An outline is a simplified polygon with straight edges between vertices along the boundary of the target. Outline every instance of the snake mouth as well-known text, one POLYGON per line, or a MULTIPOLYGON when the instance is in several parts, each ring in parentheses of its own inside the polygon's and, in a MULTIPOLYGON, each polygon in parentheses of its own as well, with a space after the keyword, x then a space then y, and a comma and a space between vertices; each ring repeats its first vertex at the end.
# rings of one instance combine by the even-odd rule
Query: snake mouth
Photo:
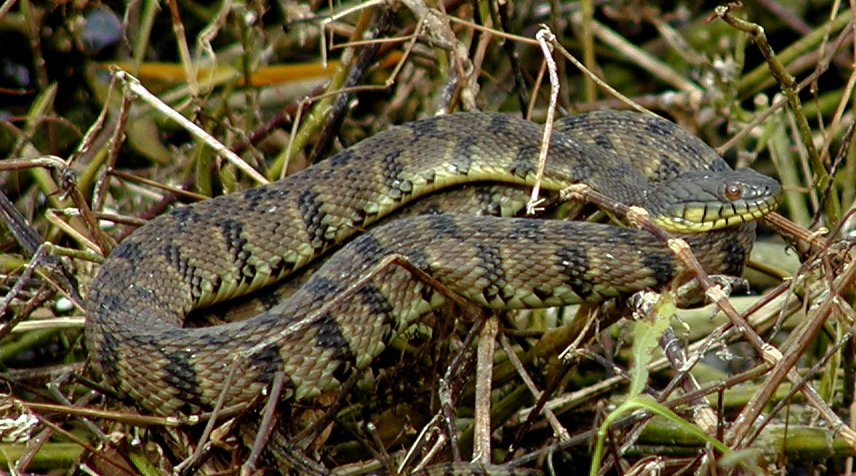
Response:
POLYGON ((691 171, 682 175, 683 180, 668 185, 668 190, 659 189, 660 196, 669 198, 662 201, 663 206, 652 213, 652 222, 669 232, 678 233, 697 233, 713 231, 757 220, 776 209, 782 200, 782 186, 776 181, 750 169, 738 169, 718 172, 702 171, 691 171))
POLYGON ((675 206, 665 214, 653 217, 652 221, 658 226, 669 232, 680 233, 698 233, 711 231, 738 225, 757 220, 776 209, 780 203, 780 194, 771 194, 753 198, 749 200, 741 199, 727 203, 697 202, 683 203, 679 206, 675 206))

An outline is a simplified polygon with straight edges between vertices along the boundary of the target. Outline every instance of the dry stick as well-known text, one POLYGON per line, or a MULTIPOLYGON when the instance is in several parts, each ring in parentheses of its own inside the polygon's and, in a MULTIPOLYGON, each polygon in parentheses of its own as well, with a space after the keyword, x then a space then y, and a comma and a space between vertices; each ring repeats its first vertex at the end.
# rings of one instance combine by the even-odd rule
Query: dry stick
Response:
MULTIPOLYGON (((332 145, 335 135, 340 129, 348 110, 347 106, 353 98, 352 93, 343 92, 334 96, 328 104, 318 104, 318 108, 323 108, 322 114, 325 118, 318 137, 308 157, 308 163, 314 163, 319 161, 326 155, 332 145)), ((342 67, 345 68, 347 63, 351 64, 337 89, 344 90, 354 87, 363 81, 380 48, 380 43, 371 43, 360 49, 358 56, 352 62, 343 60, 347 58, 352 58, 354 54, 354 48, 348 49, 343 57, 342 67)), ((392 6, 386 8, 381 16, 374 36, 381 37, 389 30, 396 15, 392 6)), ((362 10, 351 40, 360 39, 355 35, 361 35, 368 27, 373 16, 374 8, 362 10)))
MULTIPOLYGON (((130 415, 126 413, 87 408, 76 408, 63 405, 20 401, 19 403, 26 408, 34 411, 51 412, 75 416, 110 420, 124 423, 135 426, 157 426, 176 427, 184 425, 194 425, 199 423, 200 417, 184 418, 138 415, 130 415)), ((74 377, 79 380, 81 377, 74 377)))
MULTIPOLYGON (((50 155, 32 159, 10 159, 0 162, 0 170, 15 169, 33 167, 46 167, 53 170, 60 180, 58 185, 61 189, 62 193, 70 196, 75 206, 80 209, 80 215, 92 233, 101 252, 106 255, 115 244, 112 239, 98 228, 96 220, 82 195, 75 185, 75 175, 67 162, 59 157, 50 155)), ((67 232, 73 235, 78 232, 68 223, 67 232)))
MULTIPOLYGON (((580 11, 571 18, 571 25, 579 25, 580 31, 580 47, 583 58, 583 62, 589 70, 594 70, 596 66, 595 50, 592 29, 592 24, 594 21, 594 0, 580 0, 580 11)), ((593 103, 596 99, 597 93, 593 79, 589 76, 584 77, 583 92, 584 102, 589 103, 593 103)))
MULTIPOLYGON (((83 250, 98 250, 92 252, 98 259, 89 259, 95 262, 99 262, 103 260, 104 252, 99 250, 99 246, 94 242, 90 240, 74 227, 71 223, 64 221, 59 217, 63 216, 78 217, 81 215, 79 207, 78 208, 62 209, 58 210, 48 209, 45 213, 45 218, 54 226, 82 245, 83 250)), ((71 252, 75 250, 67 250, 67 252, 71 252)), ((87 251, 79 251, 84 254, 87 251)), ((45 242, 46 245, 51 243, 45 242)))
MULTIPOLYGON (((33 258, 46 241, 32 226, 28 224, 27 220, 3 191, 0 191, 0 218, 5 223, 7 228, 24 251, 26 256, 33 258)), ((72 301, 81 301, 76 289, 59 259, 46 254, 44 261, 40 264, 45 265, 53 281, 60 282, 68 294, 72 296, 72 301)), ((5 308, 0 305, 0 316, 5 308)))
MULTIPOLYGON (((481 334, 481 327, 487 319, 485 315, 478 311, 478 307, 467 300, 468 304, 464 308, 472 315, 480 316, 470 330, 461 345, 460 350, 451 361, 439 382, 439 388, 438 392, 441 406, 441 411, 454 461, 461 461, 459 440, 456 428, 456 410, 455 403, 460 396, 461 390, 461 384, 456 388, 451 385, 455 382, 461 382, 461 377, 473 361, 467 351, 472 345, 477 335, 481 334)), ((427 455, 419 466, 428 461, 427 455)), ((450 289, 443 292, 451 293, 450 289)))
POLYGON ((412 460, 420 447, 420 443, 425 440, 430 436, 436 436, 436 440, 430 449, 424 452, 425 455, 422 463, 413 470, 415 471, 426 465, 434 456, 440 452, 445 445, 447 441, 445 434, 439 431, 431 431, 440 427, 442 417, 440 413, 435 413, 431 420, 425 424, 416 437, 413 444, 407 451, 402 459, 400 464, 397 469, 398 473, 402 473, 407 464, 412 460), (434 434, 429 436, 429 432, 434 434))
POLYGON ((96 242, 100 251, 105 257, 117 243, 110 236, 103 232, 100 227, 92 210, 76 185, 75 175, 68 170, 63 170, 60 175, 64 178, 62 184, 64 191, 71 199, 75 207, 80 211, 80 215, 96 242))
POLYGON ((490 33, 483 34, 475 34, 478 39, 470 61, 472 68, 462 92, 462 99, 465 110, 476 110, 475 99, 478 94, 479 88, 479 80, 481 76, 483 63, 484 63, 486 52, 491 45, 493 37, 490 33))
MULTIPOLYGON (((510 69, 514 78, 514 84, 512 90, 516 92, 518 97, 518 110, 527 110, 528 96, 529 90, 521 67, 518 50, 516 48, 516 43, 511 41, 502 41, 501 45, 509 62, 510 69)), ((511 30, 510 22, 509 18, 512 12, 513 3, 509 2, 489 2, 491 11, 498 19, 497 23, 503 31, 507 31, 511 30)), ((526 117, 531 117, 528 112, 526 117)))
POLYGON ((241 468, 240 472, 241 476, 248 476, 254 473, 256 464, 267 444, 269 438, 276 422, 275 411, 280 399, 284 384, 285 373, 281 370, 275 372, 268 399, 261 416, 261 423, 253 445, 251 453, 241 468))
POLYGON ((373 444, 377 447, 377 451, 372 451, 372 452, 384 468, 391 472, 395 471, 395 467, 392 459, 388 452, 385 449, 385 445, 378 432, 377 426, 372 422, 367 422, 365 427, 371 438, 373 444))
POLYGON ((558 97, 558 75, 555 61, 552 56, 553 51, 550 45, 556 42, 556 37, 545 25, 536 33, 536 38, 539 42, 551 81, 551 90, 541 145, 539 149, 538 163, 534 182, 529 201, 526 207, 526 211, 529 216, 535 214, 537 205, 540 201, 540 187, 545 171, 548 151, 555 115, 556 104, 558 97))
POLYGON ((802 259, 803 261, 807 261, 811 256, 817 255, 829 246, 827 239, 820 233, 811 231, 777 213, 773 212, 764 217, 765 223, 769 225, 792 246, 802 259))
POLYGON ((490 441, 491 425, 490 414, 491 400, 490 396, 491 388, 491 380, 495 342, 500 326, 499 320, 496 315, 492 315, 486 321, 481 328, 477 350, 476 378, 474 437, 473 461, 485 464, 490 464, 490 441))
MULTIPOLYGON (((699 391, 682 395, 662 403, 665 407, 673 410, 685 404, 689 404, 694 400, 710 394, 718 393, 736 386, 756 379, 768 371, 768 367, 756 367, 745 372, 734 376, 725 381, 716 382, 703 387, 699 391)), ((597 436, 597 428, 578 434, 574 435, 565 441, 561 441, 549 446, 534 451, 524 456, 515 459, 509 463, 517 465, 543 458, 546 454, 572 447, 576 445, 588 443, 597 436)), ((633 414, 616 421, 611 428, 617 429, 629 427, 648 417, 644 415, 633 414)), ((613 380, 626 379, 623 375, 608 379, 613 380)))
POLYGON ((109 169, 109 173, 117 177, 131 182, 135 182, 168 192, 176 197, 181 196, 199 201, 210 199, 211 197, 180 188, 163 184, 155 180, 150 179, 134 174, 114 169, 109 169))
POLYGON ((615 97, 634 110, 651 117, 662 118, 658 115, 644 108, 636 103, 632 100, 615 89, 587 68, 560 44, 557 42, 553 44, 553 48, 559 52, 585 75, 589 77, 609 94, 615 97))
MULTIPOLYGON (((585 18, 586 22, 583 22, 583 11, 572 14, 572 21, 576 24, 590 22, 591 31, 599 39, 617 51, 623 56, 654 76, 682 92, 694 97, 701 98, 705 91, 697 84, 687 79, 685 75, 677 71, 666 63, 657 58, 638 46, 628 41, 623 37, 603 24, 591 18, 585 18)), ((586 58, 585 63, 590 69, 593 64, 586 58)))
MULTIPOLYGON (((108 175, 111 170, 115 168, 121 148, 125 136, 124 132, 131 109, 131 102, 132 98, 125 88, 122 88, 122 101, 119 112, 119 116, 111 139, 110 148, 105 166, 93 192, 92 205, 92 210, 102 210, 107 194, 110 181, 108 175)), ((106 113, 110 103, 109 96, 116 86, 117 77, 111 75, 111 79, 108 91, 108 100, 106 100, 103 110, 106 113)))
MULTIPOLYGON (((814 375, 821 371, 834 354, 840 351, 841 347, 854 336, 853 329, 853 325, 849 330, 843 334, 840 339, 826 351, 825 355, 821 358, 810 368, 805 372, 805 376, 801 385, 795 385, 770 409, 769 414, 774 415, 778 414, 785 406, 790 404, 791 400, 814 375)), ((765 418, 751 434, 744 438, 744 445, 750 445, 761 436, 763 429, 770 423, 774 421, 772 418, 765 418)))
MULTIPOLYGON (((82 448, 93 454, 97 454, 103 461, 116 468, 121 474, 127 474, 132 476, 138 474, 128 470, 127 466, 121 462, 116 461, 113 454, 108 454, 101 452, 87 441, 75 434, 65 429, 58 426, 54 423, 40 415, 36 414, 40 422, 57 434, 80 446, 82 448)), ((23 474, 26 472, 22 471, 14 474, 23 474)))
MULTIPOLYGON (((592 203, 626 217, 636 226, 647 231, 665 243, 690 270, 710 300, 718 306, 722 311, 767 362, 772 364, 781 371, 787 368, 787 378, 795 385, 803 379, 795 369, 781 365, 783 360, 781 352, 773 346, 763 341, 741 314, 737 313, 721 290, 709 277, 684 240, 674 238, 660 228, 653 225, 647 218, 647 211, 617 203, 583 184, 569 187, 561 192, 562 199, 583 200, 592 203)), ((856 431, 848 427, 828 405, 812 386, 806 385, 802 392, 816 409, 841 435, 848 445, 856 450, 856 431)), ((731 434, 743 435, 752 421, 738 417, 731 434)), ((853 275, 851 281, 856 278, 856 263, 851 263, 845 276, 853 275)), ((758 415, 765 404, 756 402, 757 407, 750 414, 758 415)), ((789 355, 787 361, 792 366, 800 355, 789 355)), ((808 341, 802 341, 801 345, 808 345, 808 341)), ((768 398, 774 390, 768 390, 768 398)), ((826 309, 826 316, 832 309, 826 309)), ((826 303, 822 309, 827 307, 826 303)))
MULTIPOLYGON (((736 143, 750 133, 753 128, 759 125, 788 103, 787 99, 782 97, 774 98, 773 103, 766 109, 754 116, 753 120, 746 124, 746 126, 735 134, 726 142, 715 148, 715 150, 718 154, 722 155, 736 143)), ((826 70, 825 68, 818 68, 798 83, 795 88, 795 92, 798 93, 815 82, 826 70)), ((836 51, 845 38, 843 34, 836 43, 835 48, 830 50, 836 51)), ((828 60, 823 60, 821 64, 828 64, 828 60)))
MULTIPOLYGON (((115 77, 111 77, 106 93, 103 106, 96 120, 87 130, 75 151, 69 156, 67 162, 69 166, 73 166, 83 154, 87 153, 94 144, 105 126, 112 101, 112 97, 115 90, 117 81, 115 77)), ((123 121, 114 131, 112 140, 116 141, 116 133, 125 126, 123 121)), ((99 193, 104 193, 98 186, 94 192, 96 199, 92 203, 100 203, 97 199, 99 193)), ((126 96, 119 114, 124 110, 127 103, 127 98, 126 96)))
MULTIPOLYGON (((99 396, 96 392, 88 392, 73 403, 63 394, 59 387, 70 380, 71 373, 64 373, 46 384, 49 394, 58 402, 63 405, 71 407, 81 407, 90 403, 99 396)), ((99 441, 103 442, 107 441, 109 437, 91 420, 86 418, 80 418, 81 422, 87 430, 93 434, 99 441)), ((53 435, 53 431, 46 429, 44 432, 39 434, 36 438, 45 437, 46 439, 53 435)), ((16 464, 20 469, 23 457, 16 464)), ((30 442, 28 442, 28 447, 30 446, 30 442)), ((35 457, 35 451, 32 456, 35 457)))
POLYGON ((115 69, 113 73, 131 92, 139 97, 163 114, 179 124, 192 135, 212 148, 216 153, 261 184, 267 184, 268 180, 243 160, 201 128, 170 107, 149 91, 136 78, 123 70, 115 69))
MULTIPOLYGON (((850 155, 851 146, 856 130, 856 121, 853 121, 843 135, 840 141, 839 152, 834 159, 830 167, 829 175, 834 178, 845 165, 850 155)), ((835 185, 835 180, 829 180, 825 188, 820 190, 821 208, 825 208, 825 203, 834 194, 839 193, 832 190, 835 185)), ((844 224, 847 220, 846 215, 850 212, 845 212, 845 216, 839 221, 844 224)), ((820 216, 816 216, 813 222, 819 221, 820 216)), ((856 72, 850 77, 856 80, 856 72)))
MULTIPOLYGON (((72 323, 67 326, 57 324, 57 321, 68 321, 68 319, 39 319, 35 321, 21 322, 37 309, 44 306, 47 301, 57 295, 51 287, 56 285, 52 282, 46 282, 41 284, 37 290, 33 292, 28 300, 17 307, 11 318, 4 319, 0 326, 0 340, 12 332, 22 333, 31 330, 56 330, 65 327, 70 327, 78 329, 83 326, 82 319, 76 323, 72 323)), ((7 316, 8 308, 0 307, 0 316, 7 316)), ((7 378, 2 377, 3 381, 7 378)))
POLYGON ((15 1, 17 0, 5 0, 0 7, 0 20, 2 20, 5 16, 17 2, 15 1))
POLYGON ((524 117, 531 118, 537 104, 539 97, 539 92, 547 66, 546 61, 542 62, 541 66, 535 79, 532 83, 532 93, 529 97, 529 101, 524 110, 524 117))
MULTIPOLYGON (((529 390, 536 399, 535 405, 520 414, 524 419, 523 424, 517 429, 515 438, 509 447, 505 462, 512 456, 529 430, 535 423, 536 416, 543 412, 551 426, 557 438, 564 440, 570 438, 569 433, 558 421, 549 405, 549 400, 554 391, 559 387, 567 374, 576 364, 578 355, 585 354, 584 350, 580 351, 583 342, 592 339, 598 332, 601 323, 591 315, 595 308, 591 307, 586 310, 582 309, 577 314, 577 318, 584 317, 584 326, 579 331, 573 341, 567 345, 558 358, 561 365, 553 371, 550 379, 543 390, 538 390, 526 371, 522 362, 512 350, 507 339, 500 340, 512 365, 529 390)), ((620 369, 615 369, 616 373, 621 373, 620 369)), ((598 359, 590 354, 590 358, 598 359)), ((603 364, 608 368, 608 364, 603 364)), ((631 380, 627 378, 623 380, 631 380)))
MULTIPOLYGON (((769 66, 770 71, 779 84, 779 88, 786 97, 795 119, 797 127, 809 157, 818 187, 823 189, 831 178, 827 173, 812 139, 811 131, 807 120, 802 111, 802 106, 798 94, 799 87, 795 80, 787 71, 777 57, 767 41, 763 28, 759 25, 738 18, 730 14, 731 6, 719 6, 714 9, 714 14, 731 26, 752 36, 769 66)), ((830 196, 831 200, 826 210, 828 218, 833 222, 837 222, 838 210, 840 206, 834 198, 830 196)))
POLYGON ((185 77, 192 92, 195 95, 199 93, 196 65, 191 59, 189 49, 185 35, 185 31, 180 12, 177 4, 177 0, 167 0, 172 21, 173 31, 176 38, 181 62, 185 69, 185 77))
POLYGON ((241 356, 235 356, 230 369, 214 407, 212 411, 212 415, 209 419, 197 443, 196 449, 189 457, 174 468, 175 472, 180 473, 185 473, 192 468, 197 468, 191 471, 191 475, 195 471, 202 462, 201 457, 208 441, 225 403, 226 396, 231 387, 241 359, 241 356))
MULTIPOLYGON (((475 65, 466 47, 457 38, 448 21, 437 22, 443 28, 434 32, 437 37, 444 36, 446 43, 450 46, 449 50, 451 55, 452 64, 439 96, 437 112, 442 113, 452 112, 459 107, 464 110, 469 111, 479 110, 476 101, 480 86, 474 76, 478 76, 479 69, 475 65)), ((443 4, 439 3, 436 17, 445 19, 448 15, 443 4)), ((426 24, 430 30, 432 22, 427 20, 426 24)), ((420 17, 420 21, 425 21, 426 17, 420 17)), ((483 43, 484 47, 488 46, 483 43)))
MULTIPOLYGON (((690 367, 682 343, 675 335, 674 330, 671 326, 667 326, 659 341, 664 354, 677 374, 675 378, 679 381, 685 393, 697 392, 701 388, 695 376, 689 372, 690 367)), ((693 414, 693 420, 707 435, 715 435, 717 424, 716 414, 704 398, 699 397, 691 402, 693 414)), ((664 401, 665 391, 657 401, 664 401)))
MULTIPOLYGON (((382 0, 368 0, 370 1, 359 2, 356 6, 352 6, 328 15, 324 15, 317 24, 320 31, 319 38, 319 46, 322 66, 326 69, 328 65, 327 51, 335 48, 332 46, 328 47, 327 40, 325 33, 327 26, 353 13, 363 10, 380 6, 385 2, 382 0)), ((353 29, 357 31, 361 30, 358 26, 353 29)))
MULTIPOLYGON (((40 246, 14 284, 9 291, 0 301, 0 316, 4 315, 11 306, 12 302, 23 290, 25 286, 30 279, 39 261, 43 260, 43 255, 48 256, 44 253, 45 248, 40 246)), ((26 313, 13 313, 12 318, 0 325, 0 339, 6 335, 21 321, 26 317, 26 313)))
MULTIPOLYGON (((365 76, 371 63, 390 43, 383 43, 376 41, 358 41, 372 17, 371 11, 363 11, 348 44, 352 45, 365 45, 356 60, 353 60, 354 50, 352 46, 345 50, 342 60, 327 86, 321 89, 322 92, 305 97, 298 102, 287 147, 284 152, 280 153, 269 169, 269 174, 282 178, 286 176, 290 162, 297 156, 296 152, 311 143, 315 144, 307 160, 310 163, 320 160, 322 155, 330 148, 334 135, 344 121, 345 107, 358 91, 383 90, 389 86, 389 79, 385 86, 356 86, 365 76), (314 133, 321 127, 321 139, 314 133), (309 104, 317 102, 312 108, 309 104), (305 114, 306 120, 301 119, 305 114)), ((391 27, 390 8, 386 9, 375 37, 391 27)), ((364 8, 374 3, 365 3, 359 8, 364 8)), ((322 21, 322 26, 330 23, 322 21)))
MULTIPOLYGON (((821 151, 822 154, 821 159, 824 163, 828 158, 829 150, 835 134, 839 129, 841 125, 841 120, 845 112, 851 103, 849 99, 852 98, 853 91, 856 86, 856 72, 852 72, 849 76, 839 103, 828 126, 822 130, 824 138, 821 151)), ((834 177, 834 171, 830 171, 830 175, 834 177)))
MULTIPOLYGON (((819 308, 812 312, 802 332, 804 338, 797 339, 793 347, 788 349, 787 355, 775 362, 767 383, 760 391, 755 394, 735 421, 734 425, 731 429, 729 438, 732 445, 740 444, 778 386, 786 376, 795 385, 800 385, 802 379, 793 367, 802 356, 809 344, 813 342, 813 338, 822 328, 837 305, 836 300, 843 299, 846 292, 856 281, 856 261, 852 261, 847 265, 842 273, 836 278, 830 290, 831 294, 819 308)), ((850 428, 833 413, 829 416, 827 412, 828 406, 824 403, 822 408, 811 398, 817 408, 835 431, 839 431, 851 447, 856 447, 856 441, 853 430, 850 428)), ((820 399, 812 387, 806 384, 803 392, 810 397, 815 395, 820 399)))
MULTIPOLYGON (((543 393, 537 387, 512 347, 511 343, 506 335, 503 333, 500 337, 500 343, 505 351, 508 358, 511 361, 524 383, 536 399, 541 400, 543 393)), ((543 403, 540 408, 536 403, 536 408, 539 412, 543 411, 554 432, 561 441, 569 438, 569 432, 564 427, 553 412, 548 408, 543 408, 543 403)), ((512 444, 509 454, 513 454, 513 449, 517 446, 517 442, 512 444)), ((518 434, 517 440, 521 439, 524 432, 520 431, 518 434)))

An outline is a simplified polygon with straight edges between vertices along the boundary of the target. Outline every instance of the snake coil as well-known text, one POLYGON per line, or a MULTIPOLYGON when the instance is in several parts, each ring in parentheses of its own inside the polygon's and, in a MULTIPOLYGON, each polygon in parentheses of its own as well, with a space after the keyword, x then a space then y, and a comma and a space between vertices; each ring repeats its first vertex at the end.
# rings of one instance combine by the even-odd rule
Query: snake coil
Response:
MULTIPOLYGON (((493 308, 524 308, 562 305, 582 299, 591 301, 666 284, 684 269, 668 249, 644 231, 590 223, 448 215, 410 218, 370 230, 336 253, 293 297, 250 319, 211 328, 182 328, 183 319, 191 310, 238 296, 283 278, 405 204, 434 191, 472 182, 533 183, 543 129, 537 124, 497 113, 458 113, 409 123, 382 132, 282 181, 178 208, 147 223, 114 249, 92 283, 87 302, 86 342, 107 381, 151 411, 166 415, 193 413, 213 407, 233 366, 238 370, 225 396, 227 406, 250 402, 264 389, 276 371, 285 371, 289 397, 306 398, 337 386, 347 369, 366 367, 390 338, 442 303, 444 298, 397 265, 378 269, 384 257, 395 252, 471 301, 493 308), (368 282, 354 290, 349 286, 371 272, 368 282)), ((754 238, 754 220, 777 206, 781 189, 775 181, 746 169, 734 171, 703 142, 669 122, 644 115, 611 111, 568 117, 557 123, 549 145, 549 161, 541 188, 555 191, 580 181, 617 200, 646 207, 664 225, 679 230, 712 230, 685 236, 709 273, 739 274, 754 238)))

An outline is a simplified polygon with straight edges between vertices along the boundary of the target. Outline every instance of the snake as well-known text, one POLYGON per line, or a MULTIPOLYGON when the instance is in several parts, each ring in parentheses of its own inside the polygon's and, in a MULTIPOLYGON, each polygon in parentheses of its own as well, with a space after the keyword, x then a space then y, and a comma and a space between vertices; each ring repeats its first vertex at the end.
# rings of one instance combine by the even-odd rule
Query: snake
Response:
POLYGON ((113 249, 90 284, 86 304, 85 342, 94 363, 111 386, 154 414, 190 415, 213 408, 220 397, 227 407, 248 405, 260 398, 277 372, 285 376, 283 399, 306 400, 338 387, 352 371, 366 368, 391 340, 447 301, 450 292, 489 309, 542 308, 584 301, 595 302, 648 289, 660 289, 687 275, 684 264, 656 236, 642 230, 603 223, 448 214, 408 217, 376 227, 370 226, 423 196, 468 183, 534 184, 543 145, 549 148, 541 184, 542 189, 555 192, 580 183, 617 201, 646 209, 657 226, 685 238, 707 273, 739 275, 754 241, 755 221, 778 206, 782 189, 776 180, 748 168, 734 170, 703 141, 669 121, 639 112, 600 111, 566 117, 556 122, 545 144, 543 126, 508 114, 461 111, 393 126, 277 182, 179 207, 146 223, 113 249), (282 280, 335 247, 336 251, 292 296, 247 320, 191 329, 183 325, 189 312, 240 296, 282 280))

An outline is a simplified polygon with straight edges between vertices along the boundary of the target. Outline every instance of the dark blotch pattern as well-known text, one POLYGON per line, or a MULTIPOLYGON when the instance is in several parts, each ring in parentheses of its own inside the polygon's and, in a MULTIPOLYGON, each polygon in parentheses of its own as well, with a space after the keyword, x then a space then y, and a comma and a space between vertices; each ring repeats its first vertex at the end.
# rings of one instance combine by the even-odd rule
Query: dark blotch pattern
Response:
POLYGON ((655 288, 659 288, 669 283, 672 279, 675 273, 675 269, 673 264, 674 256, 671 252, 667 251, 661 252, 653 252, 643 255, 642 260, 642 266, 649 268, 652 272, 652 277, 656 282, 655 288))
POLYGON ((241 278, 252 279, 255 269, 248 269, 248 265, 247 261, 251 254, 243 248, 247 245, 247 240, 243 235, 243 225, 241 221, 230 219, 221 219, 215 225, 220 229, 224 239, 225 244, 231 255, 232 261, 237 269, 241 270, 241 278))
POLYGON ((355 365, 355 356, 351 348, 349 343, 342 332, 336 317, 329 312, 325 312, 318 319, 313 322, 313 326, 316 330, 316 344, 319 348, 332 350, 333 354, 332 359, 338 362, 341 362, 333 373, 334 377, 342 382, 346 377, 346 372, 355 365))
POLYGON ((397 160, 401 155, 401 149, 396 149, 383 155, 381 159, 382 171, 387 188, 398 190, 400 189, 402 180, 399 178, 405 166, 397 160))
POLYGON ((317 249, 323 247, 325 242, 324 237, 324 225, 321 223, 326 215, 322 210, 324 203, 317 192, 308 188, 298 195, 298 207, 303 218, 306 231, 310 237, 311 245, 317 249))
POLYGON ((431 220, 429 224, 429 232, 441 238, 444 237, 449 237, 461 240, 465 238, 465 236, 461 231, 455 219, 452 215, 438 215, 431 220))
POLYGON ((702 151, 696 146, 699 144, 687 142, 683 142, 677 144, 680 154, 686 157, 695 159, 697 162, 702 155, 702 151))
POLYGON ((371 314, 371 318, 378 319, 378 317, 387 329, 384 334, 380 339, 385 341, 389 335, 389 331, 396 328, 396 318, 394 312, 394 308, 382 291, 375 284, 367 283, 358 290, 356 294, 360 299, 362 304, 366 306, 371 314))
POLYGON ((367 233, 357 238, 352 246, 354 250, 354 255, 359 257, 363 260, 364 268, 372 266, 384 258, 388 253, 385 246, 375 237, 373 233, 367 233))
POLYGON ((590 269, 591 265, 588 259, 588 253, 584 246, 576 244, 570 244, 563 247, 556 253, 557 260, 557 265, 564 277, 564 282, 579 296, 584 299, 591 295, 592 291, 592 287, 585 276, 590 269))
POLYGON ((191 283, 195 272, 195 267, 190 265, 188 257, 183 256, 182 249, 179 245, 168 243, 162 247, 161 252, 166 261, 170 263, 173 269, 177 271, 182 278, 183 282, 187 283, 191 283))
POLYGON ((345 149, 328 158, 328 160, 333 168, 341 167, 351 162, 356 159, 359 159, 359 156, 350 149, 345 149))
POLYGON ((199 384, 199 377, 194 369, 189 353, 184 351, 177 351, 175 352, 163 352, 162 355, 166 362, 164 369, 166 375, 164 380, 178 392, 178 398, 188 403, 198 405, 201 407, 207 407, 208 402, 202 398, 202 391, 199 384))
POLYGON ((491 134, 498 135, 506 135, 508 132, 509 116, 505 115, 493 115, 490 121, 486 128, 486 131, 491 134))
POLYGON ((259 210, 264 207, 271 206, 269 205, 283 200, 288 191, 270 186, 262 186, 249 189, 243 192, 243 196, 246 200, 249 210, 259 210))
POLYGON ((506 300, 506 295, 507 281, 501 252, 499 246, 485 243, 478 243, 475 245, 479 251, 477 254, 481 263, 481 267, 484 271, 480 277, 487 280, 488 284, 483 288, 481 293, 487 302, 491 302, 495 297, 499 297, 504 303, 506 300))
POLYGON ((429 119, 416 121, 400 126, 403 127, 407 127, 413 134, 415 139, 419 140, 427 138, 441 138, 446 136, 446 133, 437 127, 437 122, 429 119))
POLYGON ((544 241, 543 222, 542 220, 529 220, 525 221, 520 221, 518 226, 515 226, 507 236, 508 240, 522 240, 529 241, 536 243, 544 241))
POLYGON ((671 159, 668 155, 662 154, 656 170, 654 173, 655 181, 663 180, 674 177, 683 172, 685 168, 675 161, 671 159))
POLYGON ((302 289, 317 298, 323 298, 335 295, 344 291, 343 284, 339 282, 320 275, 315 275, 310 279, 302 289))
MULTIPOLYGON (((259 350, 251 354, 248 358, 249 364, 254 368, 259 369, 259 376, 258 380, 264 382, 271 382, 275 373, 282 368, 283 362, 279 346, 273 342, 264 346, 259 350)), ((286 383, 285 387, 291 386, 286 383)))
POLYGON ((132 263, 138 262, 141 258, 143 249, 139 243, 135 243, 132 239, 128 239, 119 244, 113 251, 111 256, 121 258, 132 263))
POLYGON ((538 155, 538 148, 533 145, 522 145, 517 148, 515 156, 509 167, 509 171, 515 176, 525 178, 527 175, 535 173, 535 165, 538 155))
POLYGON ((739 237, 735 235, 728 235, 723 242, 720 251, 724 256, 724 263, 726 267, 724 274, 739 276, 742 272, 743 267, 748 257, 749 251, 743 244, 739 237))
POLYGON ((669 137, 673 134, 675 129, 677 126, 673 123, 669 121, 652 118, 647 120, 645 124, 647 132, 656 137, 669 137))
POLYGON ((717 172, 728 171, 731 167, 723 160, 717 160, 712 162, 709 166, 709 170, 717 172))
POLYGON ((589 124, 587 116, 581 115, 574 115, 561 118, 557 122, 557 126, 563 131, 569 131, 580 128, 580 126, 585 127, 589 124))
POLYGON ((182 228, 185 226, 197 221, 201 221, 202 215, 193 207, 185 206, 187 207, 180 207, 175 209, 171 212, 171 216, 175 219, 179 227, 182 228))
POLYGON ((602 134, 594 135, 595 144, 604 149, 613 150, 614 146, 610 140, 607 136, 602 134))
MULTIPOLYGON (((119 364, 119 359, 123 357, 120 351, 120 345, 113 333, 108 330, 101 335, 102 340, 100 344, 102 350, 100 354, 99 361, 103 374, 107 376, 116 376, 120 375, 119 364)), ((86 349, 91 353, 96 349, 86 349)))
POLYGON ((410 263, 414 266, 420 269, 429 273, 429 275, 431 271, 430 266, 431 260, 429 256, 421 249, 412 249, 407 251, 407 258, 410 263))
POLYGON ((476 144, 476 138, 473 136, 468 136, 461 138, 455 143, 454 152, 449 159, 449 163, 455 166, 459 174, 468 174, 472 164, 472 149, 476 144))

